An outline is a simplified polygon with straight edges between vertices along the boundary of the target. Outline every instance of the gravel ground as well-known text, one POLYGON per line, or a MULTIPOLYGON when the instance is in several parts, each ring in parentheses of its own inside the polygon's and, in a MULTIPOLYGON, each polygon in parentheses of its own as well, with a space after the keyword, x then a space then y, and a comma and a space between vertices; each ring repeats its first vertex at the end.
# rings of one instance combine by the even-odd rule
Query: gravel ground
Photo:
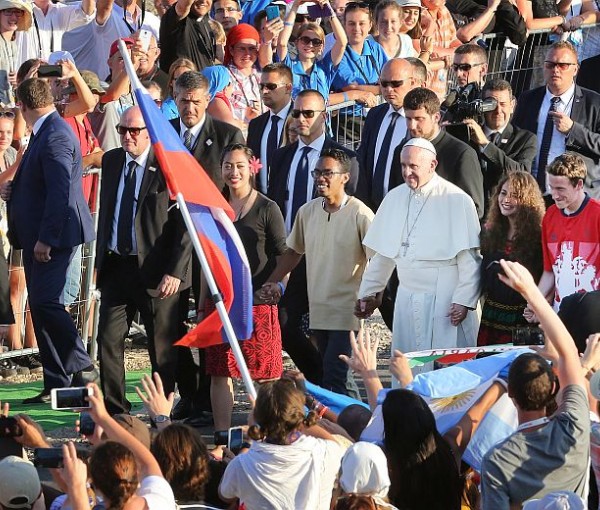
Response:
MULTIPOLYGON (((372 338, 379 338, 378 358, 379 358, 378 368, 381 374, 384 385, 390 380, 387 374, 387 367, 389 363, 391 335, 380 316, 376 314, 364 323, 372 338)), ((139 371, 151 367, 146 347, 128 339, 126 346, 125 361, 127 371, 139 371)), ((235 397, 233 424, 240 425, 245 423, 247 414, 251 408, 242 382, 236 380, 234 385, 235 397)), ((72 427, 65 427, 48 432, 48 438, 57 444, 71 440, 81 440, 72 427)), ((11 377, 0 380, 0 389, 3 385, 37 381, 42 379, 41 374, 31 374, 11 377)), ((289 369, 294 368, 294 364, 284 352, 284 368, 289 369)), ((205 438, 212 440, 212 429, 208 427, 201 430, 205 438)), ((149 424, 149 418, 146 412, 143 410, 136 415, 149 424)), ((359 387, 365 396, 362 385, 362 381, 358 380, 359 387)))

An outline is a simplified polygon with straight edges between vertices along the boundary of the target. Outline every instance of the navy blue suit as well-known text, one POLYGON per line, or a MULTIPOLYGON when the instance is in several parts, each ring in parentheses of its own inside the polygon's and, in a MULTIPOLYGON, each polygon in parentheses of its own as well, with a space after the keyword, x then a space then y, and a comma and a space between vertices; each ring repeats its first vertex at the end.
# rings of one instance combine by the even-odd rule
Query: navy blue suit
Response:
POLYGON ((69 386, 71 375, 88 367, 91 363, 75 326, 62 301, 62 295, 66 280, 67 269, 76 246, 93 240, 95 236, 92 218, 82 190, 82 159, 79 143, 71 129, 57 112, 53 112, 44 120, 37 133, 33 136, 13 181, 11 197, 8 203, 9 238, 14 248, 23 248, 23 259, 32 318, 44 369, 44 386, 46 390, 56 387, 69 386), (41 263, 34 260, 34 247, 37 241, 51 246, 50 261, 41 263))

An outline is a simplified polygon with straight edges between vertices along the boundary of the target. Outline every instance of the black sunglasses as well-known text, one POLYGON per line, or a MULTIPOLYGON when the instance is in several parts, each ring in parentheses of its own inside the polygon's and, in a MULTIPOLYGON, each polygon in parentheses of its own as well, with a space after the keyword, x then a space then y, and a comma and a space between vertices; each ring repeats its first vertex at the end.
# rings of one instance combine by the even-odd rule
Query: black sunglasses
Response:
POLYGON ((270 91, 272 91, 276 89, 280 86, 280 84, 274 83, 260 83, 259 85, 259 89, 262 90, 266 89, 270 91))
POLYGON ((457 71, 468 72, 474 67, 483 65, 483 63, 477 63, 475 64, 452 64, 452 68, 455 72, 457 71))
POLYGON ((15 117, 15 113, 12 111, 0 111, 0 118, 4 117, 10 119, 14 119, 15 117))
POLYGON ((302 23, 309 22, 313 22, 316 20, 315 19, 307 15, 303 14, 296 14, 295 21, 295 23, 302 23))
POLYGON ((146 127, 131 127, 127 126, 117 125, 116 128, 118 134, 121 135, 125 135, 128 131, 132 136, 137 137, 141 132, 141 131, 146 129, 146 127))
POLYGON ((307 45, 312 44, 313 47, 319 47, 323 45, 323 41, 321 39, 317 38, 312 38, 305 36, 301 36, 298 40, 304 44, 307 45))
POLYGON ((354 9, 362 8, 363 9, 370 9, 370 7, 369 3, 365 2, 356 2, 352 1, 354 2, 348 2, 346 5, 346 11, 354 9))
POLYGON ((398 88, 404 85, 404 80, 392 80, 388 81, 382 80, 380 82, 380 86, 383 88, 391 87, 392 88, 398 88))
POLYGON ((312 119, 315 115, 315 113, 317 113, 325 111, 326 110, 298 110, 294 109, 291 113, 292 118, 296 119, 300 117, 300 115, 301 115, 308 119, 312 119))

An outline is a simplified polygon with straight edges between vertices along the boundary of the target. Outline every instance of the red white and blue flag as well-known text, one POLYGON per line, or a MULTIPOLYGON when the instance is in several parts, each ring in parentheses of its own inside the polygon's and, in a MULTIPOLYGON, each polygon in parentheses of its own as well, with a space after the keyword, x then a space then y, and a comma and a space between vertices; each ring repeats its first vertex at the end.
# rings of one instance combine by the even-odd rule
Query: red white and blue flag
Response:
MULTIPOLYGON (((233 224, 234 212, 219 190, 198 162, 185 147, 174 129, 159 110, 136 76, 130 76, 134 93, 149 132, 153 149, 174 201, 180 192, 184 199, 196 230, 192 235, 197 235, 223 299, 238 341, 248 339, 252 333, 252 288, 251 273, 245 249, 233 224)), ((192 330, 176 343, 181 346, 204 347, 220 344, 228 341, 217 310, 213 310, 192 330)))

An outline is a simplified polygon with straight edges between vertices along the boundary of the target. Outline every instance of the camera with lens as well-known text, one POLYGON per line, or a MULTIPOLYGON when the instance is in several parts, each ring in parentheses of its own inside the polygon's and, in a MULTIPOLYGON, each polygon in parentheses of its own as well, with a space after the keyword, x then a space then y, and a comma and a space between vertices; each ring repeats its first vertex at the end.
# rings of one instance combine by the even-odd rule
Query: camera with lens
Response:
POLYGON ((538 327, 516 327, 512 333, 512 337, 513 345, 517 346, 540 345, 544 345, 544 334, 542 330, 538 327))
POLYGON ((445 110, 443 118, 446 124, 446 129, 449 133, 463 141, 468 143, 470 139, 468 127, 463 124, 466 119, 474 119, 478 124, 483 125, 484 121, 483 114, 492 111, 496 109, 497 103, 496 99, 492 98, 483 99, 480 85, 476 83, 470 83, 462 87, 452 89, 448 95, 442 106, 445 110))

